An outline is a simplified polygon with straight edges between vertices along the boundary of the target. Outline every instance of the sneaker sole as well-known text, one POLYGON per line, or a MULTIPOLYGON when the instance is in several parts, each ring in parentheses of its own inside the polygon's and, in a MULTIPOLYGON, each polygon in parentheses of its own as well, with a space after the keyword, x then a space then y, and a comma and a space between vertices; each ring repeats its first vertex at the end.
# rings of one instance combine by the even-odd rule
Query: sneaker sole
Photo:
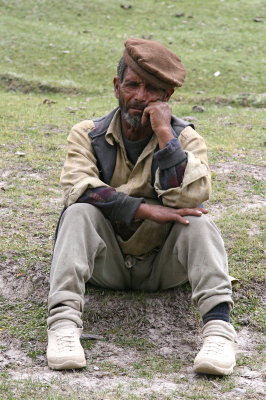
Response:
POLYGON ((197 373, 207 374, 214 375, 228 375, 232 374, 235 364, 233 365, 229 368, 220 368, 208 362, 201 362, 200 364, 196 365, 193 367, 193 371, 197 373))
POLYGON ((86 366, 86 360, 82 361, 83 362, 78 362, 70 360, 59 364, 55 364, 55 363, 48 362, 48 366, 52 369, 56 370, 71 369, 77 369, 82 368, 86 366))

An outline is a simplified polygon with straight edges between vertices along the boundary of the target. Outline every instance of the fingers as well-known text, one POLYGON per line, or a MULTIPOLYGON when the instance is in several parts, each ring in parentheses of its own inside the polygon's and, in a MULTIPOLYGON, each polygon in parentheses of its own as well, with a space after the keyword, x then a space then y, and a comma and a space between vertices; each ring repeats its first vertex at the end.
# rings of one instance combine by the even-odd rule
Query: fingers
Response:
POLYGON ((176 222, 186 225, 190 224, 189 223, 189 221, 181 216, 179 215, 177 215, 176 218, 176 222))
POLYGON ((201 216, 203 214, 201 210, 197 209, 183 208, 185 209, 182 209, 176 210, 177 213, 182 216, 190 215, 195 216, 201 216))
POLYGON ((144 109, 141 121, 142 126, 145 126, 151 118, 151 115, 155 115, 159 120, 160 121, 166 118, 170 124, 171 114, 171 109, 168 103, 160 101, 161 100, 156 100, 154 101, 149 103, 145 109, 144 109))
POLYGON ((178 213, 176 216, 176 221, 182 224, 187 225, 191 222, 185 218, 182 217, 184 216, 195 216, 199 217, 203 215, 201 214, 207 214, 208 212, 208 210, 204 208, 186 208, 182 209, 176 210, 178 213))
POLYGON ((146 108, 145 110, 144 108, 143 114, 141 120, 141 125, 144 126, 148 123, 148 119, 149 113, 146 108))
POLYGON ((203 208, 182 208, 184 209, 180 209, 176 210, 177 213, 182 216, 188 215, 197 216, 201 216, 203 214, 207 214, 208 212, 209 211, 203 208))

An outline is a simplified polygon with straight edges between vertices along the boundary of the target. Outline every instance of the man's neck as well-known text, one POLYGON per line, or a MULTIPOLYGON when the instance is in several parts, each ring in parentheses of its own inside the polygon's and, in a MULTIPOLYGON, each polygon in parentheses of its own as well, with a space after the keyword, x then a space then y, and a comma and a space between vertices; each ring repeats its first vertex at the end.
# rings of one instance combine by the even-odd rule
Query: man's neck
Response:
POLYGON ((134 127, 130 126, 122 117, 121 122, 122 133, 128 140, 132 141, 136 141, 139 140, 152 136, 153 132, 151 127, 150 125, 137 127, 134 127))

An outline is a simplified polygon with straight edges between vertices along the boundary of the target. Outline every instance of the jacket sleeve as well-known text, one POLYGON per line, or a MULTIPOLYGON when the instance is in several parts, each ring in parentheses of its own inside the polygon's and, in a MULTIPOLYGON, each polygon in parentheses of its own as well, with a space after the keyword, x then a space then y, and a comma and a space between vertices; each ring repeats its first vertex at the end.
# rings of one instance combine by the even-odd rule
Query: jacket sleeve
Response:
POLYGON ((113 188, 103 182, 100 178, 96 160, 90 138, 88 132, 94 128, 94 123, 89 119, 78 124, 73 127, 68 138, 68 151, 61 175, 60 182, 63 187, 64 193, 64 202, 65 206, 69 206, 77 202, 89 203, 100 209, 103 213, 111 222, 116 223, 122 222, 126 224, 130 224, 134 218, 134 214, 139 206, 145 200, 142 198, 135 198, 124 193, 118 192, 113 188))
POLYGON ((174 138, 169 141, 165 147, 161 149, 154 153, 154 157, 157 161, 159 168, 159 180, 160 186, 162 190, 166 190, 170 188, 177 187, 181 185, 187 163, 187 155, 180 144, 178 138, 174 138))
POLYGON ((63 188, 64 196, 64 203, 67 207, 76 202, 79 197, 83 194, 86 189, 102 186, 108 186, 100 180, 99 173, 90 138, 89 139, 88 132, 94 128, 94 123, 90 120, 86 120, 74 126, 71 131, 68 137, 68 150, 66 159, 61 173, 60 182, 63 188))
POLYGON ((179 140, 181 145, 187 156, 187 163, 185 168, 182 182, 180 186, 163 189, 160 180, 160 170, 158 169, 156 173, 155 185, 155 190, 165 206, 177 208, 191 207, 195 207, 209 198, 211 191, 211 179, 207 156, 207 148, 204 140, 192 127, 187 127, 180 133, 179 140))

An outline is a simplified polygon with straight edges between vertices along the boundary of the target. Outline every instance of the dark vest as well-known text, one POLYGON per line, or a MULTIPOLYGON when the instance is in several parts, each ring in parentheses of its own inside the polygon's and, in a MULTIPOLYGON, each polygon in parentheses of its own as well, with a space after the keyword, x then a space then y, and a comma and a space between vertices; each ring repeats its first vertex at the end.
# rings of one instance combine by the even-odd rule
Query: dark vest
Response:
MULTIPOLYGON (((113 175, 116 163, 117 145, 110 145, 105 139, 105 135, 113 117, 118 109, 118 107, 108 114, 99 118, 93 119, 94 125, 95 123, 95 128, 91 131, 88 134, 92 140, 92 144, 95 154, 97 161, 97 165, 100 175, 100 179, 107 184, 109 184, 113 175)), ((177 138, 185 127, 190 126, 194 129, 194 125, 187 122, 172 115, 171 120, 171 124, 174 136, 177 138)), ((153 160, 151 169, 152 179, 152 183, 154 183, 156 169, 158 168, 158 164, 155 158, 153 160)))

